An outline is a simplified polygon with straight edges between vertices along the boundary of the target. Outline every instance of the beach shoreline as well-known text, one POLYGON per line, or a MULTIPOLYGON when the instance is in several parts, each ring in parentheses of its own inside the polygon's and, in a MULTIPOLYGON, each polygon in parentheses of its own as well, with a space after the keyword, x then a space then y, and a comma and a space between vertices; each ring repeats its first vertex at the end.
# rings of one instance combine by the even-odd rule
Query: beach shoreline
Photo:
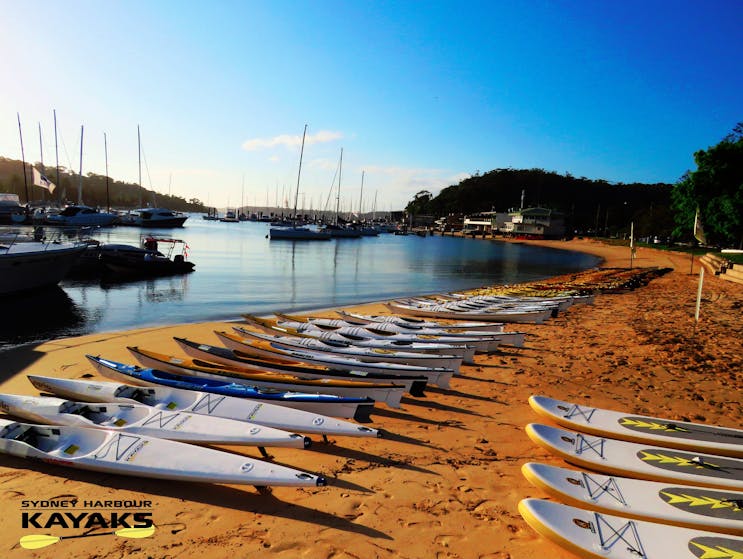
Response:
MULTIPOLYGON (((332 438, 332 445, 316 441, 312 450, 271 449, 275 462, 328 476, 331 485, 316 489, 275 488, 268 493, 242 487, 164 482, 91 473, 3 457, 0 468, 3 490, 2 543, 17 557, 143 558, 298 557, 318 558, 421 557, 482 558, 575 557, 536 534, 520 517, 516 507, 521 498, 546 496, 523 478, 519 467, 528 460, 565 465, 533 445, 523 432, 526 424, 539 421, 525 401, 532 393, 634 413, 738 427, 741 414, 740 389, 743 289, 713 276, 705 279, 700 323, 693 323, 699 265, 684 254, 639 247, 633 266, 674 269, 641 288, 626 293, 597 295, 593 305, 577 305, 544 324, 508 328, 528 332, 526 346, 477 357, 475 365, 463 367, 463 376, 453 378, 451 390, 429 388, 426 399, 404 398, 401 411, 380 407, 370 423, 394 435, 385 439, 332 438), (149 500, 157 531, 153 537, 139 540, 111 537, 70 540, 40 551, 20 550, 17 539, 30 531, 22 527, 23 501, 49 499, 70 494, 81 500, 149 500)), ((84 354, 97 354, 119 361, 134 362, 125 346, 138 345, 179 356, 173 335, 218 345, 213 330, 230 328, 228 322, 207 322, 65 338, 0 353, 2 392, 36 394, 24 375, 35 374, 73 378, 94 376, 84 354)), ((601 257, 605 267, 630 267, 630 248, 606 245, 588 238, 569 241, 511 241, 585 252, 601 257)), ((362 312, 383 312, 380 302, 352 307, 362 312)), ((257 458, 254 450, 224 447, 257 458)))

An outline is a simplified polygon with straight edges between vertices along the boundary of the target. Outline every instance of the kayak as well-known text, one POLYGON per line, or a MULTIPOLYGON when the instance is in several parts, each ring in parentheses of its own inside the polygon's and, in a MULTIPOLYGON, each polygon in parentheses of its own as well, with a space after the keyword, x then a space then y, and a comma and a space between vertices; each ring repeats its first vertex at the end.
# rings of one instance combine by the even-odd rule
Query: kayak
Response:
POLYGON ((329 395, 313 394, 254 388, 228 381, 220 381, 185 375, 178 375, 154 369, 148 369, 124 364, 90 355, 85 355, 101 375, 114 380, 149 386, 163 385, 175 388, 208 392, 228 396, 247 398, 338 417, 348 418, 352 417, 357 421, 368 421, 375 400, 367 398, 351 398, 329 395))
POLYGON ((260 486, 323 486, 327 483, 325 478, 290 468, 222 451, 169 440, 104 429, 67 426, 45 426, 0 419, 0 452, 13 456, 39 460, 51 464, 108 473, 150 478, 212 483, 241 484, 260 486))
POLYGON ((254 356, 268 359, 291 360, 299 362, 350 371, 354 370, 365 372, 377 371, 392 375, 400 375, 404 376, 414 375, 426 377, 427 382, 431 382, 443 388, 449 387, 454 370, 446 368, 433 368, 383 362, 364 362, 354 358, 306 349, 301 349, 285 346, 278 342, 252 339, 241 336, 239 329, 237 334, 220 331, 215 331, 216 335, 225 346, 231 349, 236 349, 254 356))
POLYGON ((367 348, 355 346, 349 342, 345 342, 304 337, 265 333, 246 329, 241 327, 233 327, 234 331, 240 336, 263 341, 275 342, 284 346, 299 349, 303 349, 341 356, 352 357, 364 362, 379 362, 401 364, 430 368, 441 368, 452 369, 455 373, 459 372, 462 362, 462 358, 457 356, 442 354, 430 354, 415 352, 389 349, 367 348))
POLYGON ((182 358, 161 354, 136 347, 127 347, 142 365, 163 371, 179 374, 184 374, 216 380, 225 380, 257 388, 298 391, 321 394, 356 397, 368 397, 378 402, 382 402, 392 407, 400 407, 401 399, 405 391, 405 386, 394 384, 375 384, 358 381, 341 381, 325 379, 299 379, 273 373, 255 373, 232 367, 228 369, 221 365, 186 357, 182 358))
MULTIPOLYGON (((361 371, 345 371, 322 366, 307 364, 291 360, 277 359, 263 359, 252 356, 238 349, 228 348, 201 343, 182 338, 173 337, 185 353, 192 357, 249 371, 261 370, 286 373, 301 378, 355 380, 378 384, 394 383, 405 386, 407 391, 416 396, 422 396, 429 379, 424 376, 397 375, 384 373, 369 373, 361 371)), ((228 332, 215 332, 218 336, 223 335, 228 336, 228 332)), ((235 340, 241 339, 238 335, 235 340)))
POLYGON ((469 364, 474 363, 475 348, 462 343, 438 343, 429 341, 417 342, 383 339, 375 339, 368 335, 363 336, 343 333, 336 331, 328 332, 320 330, 307 330, 301 332, 295 329, 276 326, 275 321, 248 315, 242 315, 247 324, 272 335, 286 335, 319 339, 326 341, 335 341, 346 342, 358 347, 411 351, 434 354, 447 354, 462 358, 463 362, 469 364))
POLYGON ((391 312, 421 317, 441 319, 486 321, 501 322, 533 323, 540 324, 552 316, 552 309, 532 309, 520 310, 516 308, 507 309, 475 310, 436 304, 409 304, 398 302, 384 303, 391 312))
POLYGON ((36 423, 106 429, 139 435, 196 443, 307 448, 312 444, 309 438, 277 429, 222 418, 158 409, 146 405, 129 403, 97 403, 73 401, 60 398, 5 394, 0 394, 0 409, 7 414, 36 423))
POLYGON ((367 315, 340 310, 335 312, 343 319, 358 325, 366 324, 389 323, 404 325, 410 328, 433 328, 446 330, 459 331, 471 329, 498 333, 504 330, 504 323, 482 322, 463 322, 459 321, 450 323, 445 323, 433 321, 428 321, 414 317, 391 314, 392 315, 367 315))
POLYGON ((368 437, 377 437, 380 433, 375 429, 331 417, 268 403, 201 392, 161 386, 145 387, 113 382, 66 379, 28 375, 29 381, 40 391, 54 394, 64 398, 95 402, 138 403, 169 411, 180 411, 241 421, 294 432, 325 435, 368 437))

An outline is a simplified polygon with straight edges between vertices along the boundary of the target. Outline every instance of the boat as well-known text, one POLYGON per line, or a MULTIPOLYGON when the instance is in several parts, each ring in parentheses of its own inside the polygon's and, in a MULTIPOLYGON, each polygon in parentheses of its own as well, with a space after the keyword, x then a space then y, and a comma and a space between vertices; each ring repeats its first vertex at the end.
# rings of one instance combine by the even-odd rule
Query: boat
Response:
POLYGON ((504 323, 482 322, 457 322, 445 323, 433 321, 427 321, 413 317, 394 314, 386 315, 368 315, 340 310, 335 312, 345 321, 358 325, 382 323, 391 323, 400 324, 412 329, 425 328, 433 328, 445 330, 480 330, 498 333, 504 331, 504 323))
POLYGON ((534 310, 505 309, 499 310, 465 310, 434 304, 408 304, 394 301, 383 304, 393 313, 430 318, 455 320, 530 323, 541 324, 552 316, 552 309, 534 310))
POLYGON ((355 397, 367 397, 379 402, 383 402, 392 407, 399 408, 401 397, 407 388, 401 384, 376 384, 359 381, 319 379, 300 379, 285 374, 249 372, 242 368, 216 364, 197 359, 175 357, 136 347, 127 347, 142 365, 161 371, 188 375, 216 380, 224 380, 256 388, 355 397))
POLYGON ((45 217, 45 223, 49 225, 69 227, 87 227, 94 226, 99 227, 112 226, 118 219, 118 215, 114 213, 100 211, 99 209, 83 205, 68 205, 64 209, 57 213, 48 213, 45 217))
POLYGON ((324 232, 298 225, 296 221, 298 199, 303 153, 307 128, 305 124, 302 140, 298 170, 297 185, 295 195, 294 210, 293 214, 294 218, 291 225, 285 226, 272 226, 270 227, 268 236, 270 240, 329 240, 330 236, 324 232))
POLYGON ((441 343, 462 344, 474 347, 476 352, 484 353, 496 350, 499 344, 498 339, 494 336, 461 336, 418 334, 391 332, 381 328, 370 326, 334 326, 312 322, 300 322, 277 319, 276 326, 292 328, 300 332, 316 330, 325 331, 336 331, 342 333, 379 339, 388 339, 406 341, 428 342, 432 341, 441 343))
POLYGON ((240 336, 270 342, 297 349, 304 349, 355 358, 365 362, 380 362, 404 364, 430 368, 441 368, 450 369, 458 373, 462 363, 462 358, 454 355, 420 353, 408 351, 359 347, 348 342, 275 334, 270 334, 250 330, 240 327, 233 327, 234 331, 240 336))
POLYGON ((277 325, 275 320, 258 317, 251 315, 242 315, 247 324, 272 335, 284 335, 313 338, 328 341, 337 341, 346 342, 358 347, 388 350, 401 350, 435 354, 446 354, 461 357, 464 363, 470 364, 474 362, 475 348, 465 344, 435 343, 430 341, 418 342, 401 340, 379 339, 373 338, 369 335, 357 335, 332 331, 306 329, 302 331, 277 325))
MULTIPOLYGON (((336 369, 288 359, 269 359, 256 357, 236 348, 219 347, 182 338, 174 337, 174 339, 185 353, 191 357, 209 362, 235 368, 239 371, 251 372, 262 371, 291 375, 296 378, 315 379, 355 380, 375 384, 387 384, 391 383, 402 385, 412 396, 422 396, 428 381, 428 377, 421 375, 398 375, 386 373, 336 369)), ((227 332, 214 332, 219 336, 233 336, 227 332)), ((235 335, 235 343, 243 338, 235 335)))
POLYGON ((0 394, 0 409, 7 414, 36 423, 72 426, 111 430, 134 435, 141 435, 194 443, 245 445, 262 447, 269 446, 301 448, 308 448, 312 442, 308 438, 281 430, 223 418, 211 417, 186 412, 157 409, 146 405, 129 403, 97 403, 73 401, 55 397, 46 397, 6 394, 0 394))
POLYGON ((131 434, 113 430, 66 426, 47 426, 0 419, 0 452, 16 457, 33 459, 55 465, 107 473, 149 478, 208 483, 243 484, 258 486, 325 486, 326 478, 276 464, 264 462, 240 455, 165 439, 131 434))
POLYGON ((377 437, 382 436, 378 430, 328 416, 262 402, 258 403, 251 400, 162 386, 145 387, 113 382, 66 379, 28 375, 29 381, 40 391, 54 394, 60 397, 95 402, 139 403, 163 410, 186 412, 243 421, 292 432, 330 436, 377 437))
POLYGON ((188 218, 185 214, 171 210, 167 208, 138 208, 120 216, 119 225, 136 226, 146 228, 171 228, 182 227, 188 218))
POLYGON ((313 394, 256 388, 226 380, 216 380, 186 375, 179 375, 159 370, 128 365, 90 355, 86 356, 99 374, 110 379, 147 386, 155 386, 159 385, 182 389, 194 390, 276 404, 337 417, 352 418, 361 422, 368 421, 369 415, 374 405, 374 400, 367 398, 345 397, 323 394, 313 394))
POLYGON ((349 226, 345 223, 342 223, 340 217, 340 193, 342 172, 343 150, 341 147, 338 169, 338 187, 336 193, 336 209, 333 223, 324 225, 322 231, 334 238, 361 238, 361 233, 357 230, 349 226))
POLYGON ((237 211, 228 209, 226 212, 224 217, 219 218, 219 222, 223 222, 237 223, 240 221, 237 215, 237 211))
POLYGON ((304 322, 323 327, 336 328, 353 327, 358 326, 374 332, 386 332, 421 335, 448 336, 456 338, 474 338, 494 340, 496 344, 489 346, 488 351, 494 351, 500 343, 522 347, 526 335, 522 332, 494 332, 486 330, 475 330, 469 329, 465 330, 426 328, 415 328, 405 325, 391 322, 379 323, 366 323, 358 324, 358 321, 351 322, 343 319, 333 319, 318 317, 297 317, 276 313, 277 318, 295 322, 304 322))
POLYGON ((103 245, 98 249, 99 257, 107 272, 120 276, 155 277, 189 273, 193 271, 195 264, 186 260, 186 245, 184 240, 147 236, 142 239, 142 248, 128 245, 103 245), (164 243, 168 247, 166 255, 159 250, 164 243))
POLYGON ((222 343, 230 349, 236 349, 253 356, 270 359, 280 359, 289 360, 343 370, 382 373, 397 375, 425 377, 429 381, 443 388, 449 388, 451 379, 455 371, 449 368, 436 368, 386 362, 382 361, 362 361, 357 358, 336 353, 316 351, 306 348, 299 349, 284 345, 275 341, 252 339, 239 335, 219 331, 215 332, 222 343))
POLYGON ((20 204, 20 199, 17 194, 9 193, 0 193, 0 224, 7 225, 15 225, 24 223, 26 220, 26 208, 20 204))
POLYGON ((56 242, 49 240, 43 241, 0 243, 0 296, 52 286, 60 282, 68 272, 75 262, 86 249, 86 244, 78 242, 68 243, 56 242))

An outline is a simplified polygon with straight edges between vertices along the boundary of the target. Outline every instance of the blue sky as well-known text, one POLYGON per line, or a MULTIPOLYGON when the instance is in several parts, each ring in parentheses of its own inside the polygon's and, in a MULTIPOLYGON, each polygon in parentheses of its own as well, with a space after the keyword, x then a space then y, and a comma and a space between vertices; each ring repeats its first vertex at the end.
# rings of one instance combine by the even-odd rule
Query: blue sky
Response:
POLYGON ((328 1, 81 1, 0 0, 4 22, 0 40, 0 156, 20 158, 16 113, 21 113, 27 161, 39 161, 38 127, 41 123, 45 165, 54 165, 53 109, 57 109, 61 165, 79 169, 80 125, 85 125, 83 172, 104 173, 103 132, 108 138, 110 176, 137 182, 137 125, 141 125, 145 186, 222 206, 240 204, 243 180, 246 206, 287 199, 292 207, 302 129, 309 124, 298 205, 324 207, 343 147, 341 207, 358 209, 362 169, 365 171, 364 210, 369 211, 376 193, 378 211, 402 208, 418 190, 438 191, 474 173, 503 167, 544 169, 619 182, 674 182, 693 165, 693 152, 718 142, 743 118, 743 1, 622 1, 440 2, 328 1))

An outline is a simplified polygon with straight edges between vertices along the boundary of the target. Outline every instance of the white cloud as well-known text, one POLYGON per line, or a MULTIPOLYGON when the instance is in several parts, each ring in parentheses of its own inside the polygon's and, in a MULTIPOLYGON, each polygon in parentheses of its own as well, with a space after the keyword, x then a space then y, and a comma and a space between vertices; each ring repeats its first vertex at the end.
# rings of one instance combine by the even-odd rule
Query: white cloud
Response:
MULTIPOLYGON (((290 135, 284 134, 269 138, 255 138, 247 140, 242 144, 242 149, 249 151, 254 151, 262 149, 268 149, 283 146, 287 148, 293 148, 301 145, 302 139, 302 135, 290 135)), ((306 145, 331 142, 338 139, 343 138, 343 133, 335 131, 321 130, 314 134, 307 135, 305 142, 306 145)))

